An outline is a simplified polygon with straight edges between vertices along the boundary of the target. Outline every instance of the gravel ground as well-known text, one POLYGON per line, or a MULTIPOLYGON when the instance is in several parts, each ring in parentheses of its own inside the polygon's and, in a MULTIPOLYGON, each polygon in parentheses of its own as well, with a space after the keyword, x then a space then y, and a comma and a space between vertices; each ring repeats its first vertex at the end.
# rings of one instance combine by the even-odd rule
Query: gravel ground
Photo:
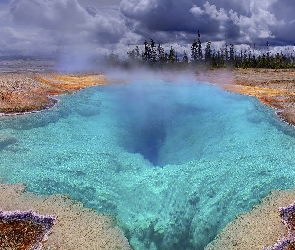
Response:
POLYGON ((52 107, 57 101, 53 98, 56 95, 72 93, 86 87, 106 84, 109 82, 101 75, 85 75, 79 74, 73 75, 50 73, 16 72, 2 72, 0 75, 0 115, 9 114, 15 114, 43 110, 52 107))
MULTIPOLYGON (((56 95, 72 93, 86 87, 106 84, 110 82, 102 75, 96 74, 66 74, 26 70, 10 71, 4 72, 0 72, 0 115, 37 111, 47 109, 54 105, 56 101, 53 97, 56 95)), ((240 94, 254 96, 266 105, 272 107, 280 118, 291 125, 295 125, 295 70, 291 69, 282 69, 278 70, 270 69, 250 69, 228 70, 196 70, 196 80, 215 84, 228 91, 240 94)))
POLYGON ((201 81, 213 83, 230 92, 246 95, 253 96, 260 100, 264 104, 273 108, 278 116, 283 120, 291 125, 295 125, 295 69, 240 69, 238 70, 213 70, 202 72, 197 72, 197 79, 201 81))

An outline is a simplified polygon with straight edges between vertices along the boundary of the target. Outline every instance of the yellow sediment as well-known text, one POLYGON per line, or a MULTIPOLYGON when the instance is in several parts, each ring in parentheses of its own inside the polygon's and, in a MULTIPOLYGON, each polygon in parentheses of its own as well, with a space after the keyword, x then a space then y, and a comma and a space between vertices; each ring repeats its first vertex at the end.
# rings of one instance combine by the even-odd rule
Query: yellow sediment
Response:
POLYGON ((245 86, 239 85, 225 84, 221 86, 226 90, 232 92, 234 92, 240 94, 252 96, 257 97, 272 97, 280 95, 294 94, 295 93, 290 93, 288 92, 276 89, 272 89, 259 87, 245 86))
POLYGON ((57 75, 52 76, 57 80, 64 83, 64 84, 75 85, 91 86, 102 85, 106 84, 108 82, 106 78, 102 75, 83 75, 79 76, 73 75, 71 76, 57 75))
POLYGON ((36 74, 30 73, 2 73, 0 76, 0 113, 10 113, 27 112, 37 110, 42 110, 44 107, 52 105, 52 101, 47 97, 56 95, 72 93, 87 87, 103 85, 111 83, 102 75, 95 74, 87 75, 70 75, 51 73, 40 73, 36 74))
MULTIPOLYGON (((48 97, 49 96, 71 93, 87 87, 103 85, 111 83, 102 75, 96 74, 69 74, 47 73, 10 73, 8 74, 0 74, 0 113, 8 113, 30 111, 43 109, 46 106, 50 105, 51 101, 48 97), (17 89, 10 87, 17 85, 17 89), (17 82, 21 84, 14 84, 17 82)), ((295 125, 295 70, 269 70, 263 69, 259 70, 248 69, 246 70, 215 70, 201 71, 197 73, 196 77, 198 81, 216 84, 227 91, 255 97, 265 104, 273 108, 286 111, 280 116, 290 123, 295 125)))
POLYGON ((295 70, 293 69, 282 70, 262 69, 241 69, 237 70, 214 70, 197 73, 197 81, 209 82, 217 85, 227 91, 239 94, 251 96, 255 97, 264 104, 280 111, 280 117, 290 124, 295 125, 295 70))
POLYGON ((295 96, 295 92, 290 92, 283 90, 270 88, 258 87, 239 85, 228 84, 224 84, 223 83, 222 88, 230 92, 245 95, 256 97, 258 99, 266 105, 271 106, 273 103, 277 103, 287 101, 283 98, 283 100, 281 97, 292 97, 295 96), (278 97, 280 97, 280 101, 278 98, 278 97))
POLYGON ((43 87, 48 88, 48 92, 51 94, 59 94, 65 92, 65 91, 72 92, 88 87, 95 86, 104 85, 109 83, 107 79, 102 75, 65 75, 51 74, 49 75, 39 75, 34 77, 36 80, 40 82, 43 86, 43 87))

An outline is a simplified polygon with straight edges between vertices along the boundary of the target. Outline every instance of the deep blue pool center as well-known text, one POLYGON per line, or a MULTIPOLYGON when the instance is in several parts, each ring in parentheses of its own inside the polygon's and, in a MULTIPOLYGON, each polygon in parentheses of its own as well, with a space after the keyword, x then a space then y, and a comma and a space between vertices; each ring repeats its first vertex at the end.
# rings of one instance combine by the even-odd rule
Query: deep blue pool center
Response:
POLYGON ((55 194, 70 194, 71 198, 80 201, 87 207, 94 208, 97 212, 115 215, 120 226, 134 249, 145 250, 203 249, 236 215, 248 211, 272 190, 290 188, 294 186, 295 169, 295 141, 294 130, 279 120, 270 109, 265 107, 254 98, 228 93, 214 86, 189 80, 166 82, 158 80, 140 81, 89 88, 72 95, 60 97, 60 102, 53 109, 39 113, 15 117, 1 117, 0 122, 0 134, 5 140, 0 141, 0 177, 2 182, 13 183, 26 182, 29 191, 44 195, 55 194))

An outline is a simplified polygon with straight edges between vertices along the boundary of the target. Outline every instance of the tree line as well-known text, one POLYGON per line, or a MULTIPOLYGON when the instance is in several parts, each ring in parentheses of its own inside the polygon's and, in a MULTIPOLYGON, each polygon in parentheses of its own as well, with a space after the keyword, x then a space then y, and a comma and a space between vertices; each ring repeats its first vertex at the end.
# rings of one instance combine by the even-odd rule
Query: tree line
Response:
POLYGON ((257 54, 249 48, 244 50, 235 50, 234 44, 229 44, 225 43, 224 47, 217 49, 211 49, 211 41, 207 41, 203 50, 200 33, 198 30, 198 37, 192 42, 189 56, 185 50, 180 55, 171 45, 169 51, 165 51, 161 43, 157 45, 152 38, 150 42, 144 41, 144 48, 141 52, 138 46, 127 52, 127 60, 121 60, 117 54, 111 53, 107 59, 110 64, 125 67, 131 67, 135 65, 147 65, 151 67, 176 67, 199 66, 211 68, 223 68, 227 67, 234 68, 271 68, 275 69, 284 68, 295 68, 295 57, 293 53, 284 54, 283 52, 279 53, 275 53, 271 52, 269 43, 267 42, 264 50, 257 54))

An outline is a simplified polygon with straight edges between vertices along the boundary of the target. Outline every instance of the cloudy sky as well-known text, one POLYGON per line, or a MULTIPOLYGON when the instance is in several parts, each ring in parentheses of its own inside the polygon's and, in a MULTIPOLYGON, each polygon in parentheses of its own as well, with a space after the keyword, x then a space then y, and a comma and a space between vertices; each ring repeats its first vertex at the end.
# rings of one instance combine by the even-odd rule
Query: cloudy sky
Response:
POLYGON ((132 48, 136 45, 142 45, 145 39, 153 38, 158 43, 164 43, 167 47, 171 44, 178 50, 189 49, 191 43, 197 36, 197 31, 200 30, 202 42, 209 40, 221 46, 224 42, 247 46, 248 45, 265 46, 267 40, 272 47, 281 46, 293 46, 295 42, 295 0, 267 0, 263 1, 253 0, 122 0, 0 0, 0 55, 56 55, 69 53, 103 55, 108 53, 112 50, 121 54, 126 54, 128 47, 132 48))

